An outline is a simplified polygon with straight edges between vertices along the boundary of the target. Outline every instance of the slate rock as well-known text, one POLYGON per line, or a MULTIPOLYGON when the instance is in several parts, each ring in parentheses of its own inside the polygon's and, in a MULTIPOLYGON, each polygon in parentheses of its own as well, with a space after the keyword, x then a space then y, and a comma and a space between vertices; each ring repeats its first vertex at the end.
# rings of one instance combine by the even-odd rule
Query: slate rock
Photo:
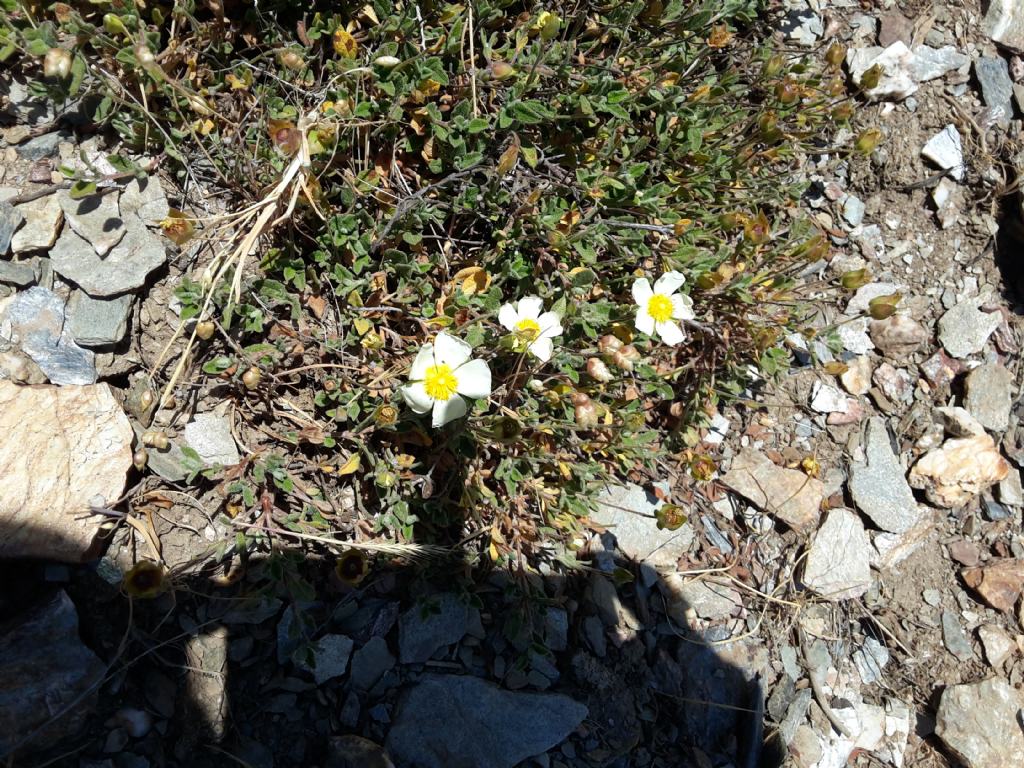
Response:
POLYGON ((988 4, 987 11, 983 21, 983 30, 994 41, 1018 53, 1024 53, 1024 7, 1016 0, 992 0, 988 4))
POLYGON ((812 591, 829 601, 839 601, 855 598, 864 594, 871 587, 871 573, 869 563, 871 548, 869 539, 860 518, 850 510, 837 508, 829 511, 821 527, 814 535, 804 565, 803 583, 812 591))
POLYGON ((341 676, 346 672, 353 647, 353 641, 344 635, 336 634, 326 634, 313 643, 312 647, 313 663, 311 670, 317 685, 321 685, 329 680, 341 676))
POLYGON ((170 209, 166 196, 159 179, 154 176, 148 176, 142 179, 133 179, 126 185, 119 202, 124 215, 136 217, 152 227, 167 217, 170 209))
POLYGON ((104 346, 118 343, 124 338, 134 299, 133 294, 127 294, 111 299, 96 299, 79 290, 74 290, 67 305, 68 330, 78 344, 88 347, 104 346))
POLYGON ((976 60, 974 66, 975 74, 981 87, 984 102, 989 107, 1002 110, 1003 119, 998 122, 1007 122, 1012 116, 1013 81, 1010 76, 1006 60, 1000 57, 990 57, 982 56, 976 60))
POLYGON ((33 163, 45 158, 54 157, 57 153, 60 142, 72 138, 70 133, 52 132, 34 138, 16 148, 19 158, 27 162, 33 163))
POLYGON ((430 674, 422 677, 403 697, 385 745, 397 765, 420 768, 511 768, 525 759, 545 752, 563 741, 589 714, 585 706, 564 695, 505 691, 476 677, 430 674))
POLYGON ((1024 706, 1024 694, 1010 686, 1006 681, 998 678, 992 678, 977 683, 949 686, 942 692, 936 720, 935 732, 951 751, 969 768, 1002 768, 1015 765, 1024 765, 1024 731, 1020 724, 1020 713, 1024 706))
POLYGON ((358 690, 370 690, 382 676, 393 668, 396 662, 394 656, 390 653, 387 642, 383 637, 374 636, 364 646, 356 651, 352 658, 351 669, 351 683, 358 690))
POLYGON ((458 642, 467 632, 472 622, 478 619, 478 610, 469 606, 453 593, 444 593, 414 605, 399 617, 399 658, 402 664, 426 662, 441 648, 458 642))
POLYGON ((57 195, 66 221, 74 231, 92 245, 99 256, 104 256, 121 241, 126 231, 125 223, 121 218, 116 193, 95 194, 79 199, 73 199, 68 191, 62 190, 57 195))
POLYGON ((10 246, 12 237, 14 233, 24 220, 24 214, 14 206, 5 201, 0 201, 0 256, 6 254, 10 246))
POLYGON ((52 383, 62 385, 91 384, 96 381, 95 361, 93 353, 78 346, 67 328, 64 303, 57 295, 45 288, 35 286, 16 295, 9 303, 0 319, 0 339, 5 339, 15 344, 38 365, 52 383))
POLYGON ((34 283, 36 279, 36 273, 31 263, 27 262, 22 262, 0 261, 0 282, 7 283, 21 287, 26 287, 34 283))
POLYGON ((953 124, 949 124, 927 141, 921 152, 922 156, 929 160, 941 169, 948 170, 954 179, 958 181, 963 181, 965 173, 962 140, 959 132, 953 124))
POLYGON ((992 300, 987 294, 969 299, 961 300, 941 317, 938 324, 940 342, 948 353, 955 358, 965 358, 982 351, 988 339, 1001 323, 1001 314, 997 311, 983 311, 982 307, 992 300))
POLYGON ((985 364, 973 370, 967 375, 964 384, 965 391, 964 404, 968 412, 987 429, 999 432, 1005 431, 1008 427, 1012 403, 1013 376, 1006 368, 998 364, 985 364))
POLYGON ((941 616, 941 621, 943 641, 948 651, 955 656, 962 662, 972 661, 975 656, 969 641, 956 615, 949 611, 944 611, 941 616))
POLYGON ((190 423, 184 427, 184 440, 207 464, 229 466, 238 464, 241 459, 231 431, 231 427, 227 417, 212 412, 195 415, 190 423))
POLYGON ((722 478, 723 484, 746 498, 760 509, 773 515, 796 530, 806 530, 814 526, 819 518, 819 509, 824 496, 824 485, 820 480, 810 477, 802 472, 777 466, 763 453, 747 448, 734 458, 731 468, 722 478))
POLYGON ((694 530, 688 522, 675 530, 657 529, 655 514, 665 503, 638 485, 627 484, 622 486, 609 486, 598 495, 596 508, 590 518, 593 522, 608 529, 615 537, 619 550, 628 558, 640 564, 645 564, 653 568, 674 568, 679 558, 689 550, 694 537, 694 530))
POLYGON ((67 227, 50 252, 53 269, 94 297, 117 296, 145 285, 148 274, 165 263, 167 254, 164 243, 144 226, 139 219, 125 216, 126 226, 124 238, 102 259, 90 244, 67 227))
POLYGON ((864 445, 866 461, 851 463, 849 488, 856 506, 884 531, 900 533, 912 528, 919 518, 918 506, 907 480, 904 468, 891 446, 888 430, 885 419, 874 417, 868 421, 864 445))
POLYGON ((16 254, 50 248, 56 240, 64 214, 55 194, 17 205, 17 209, 24 218, 24 224, 14 234, 11 241, 11 251, 16 254))

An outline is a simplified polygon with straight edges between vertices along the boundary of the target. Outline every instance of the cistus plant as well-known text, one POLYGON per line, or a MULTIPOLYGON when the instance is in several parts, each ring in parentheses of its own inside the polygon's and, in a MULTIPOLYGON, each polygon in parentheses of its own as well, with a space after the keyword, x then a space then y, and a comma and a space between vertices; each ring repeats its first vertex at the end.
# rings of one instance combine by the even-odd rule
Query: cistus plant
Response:
POLYGON ((190 354, 154 369, 154 386, 171 390, 190 382, 227 383, 251 425, 245 446, 260 458, 226 470, 220 487, 235 517, 277 515, 292 532, 337 530, 339 498, 349 498, 374 530, 405 541, 472 542, 493 560, 524 562, 553 545, 566 563, 604 482, 678 476, 677 503, 715 477, 711 448, 698 449, 707 420, 723 402, 739 394, 754 371, 774 375, 785 362, 779 343, 799 322, 791 276, 827 252, 827 237, 792 212, 802 189, 793 171, 810 154, 830 151, 838 123, 852 114, 832 55, 779 53, 758 38, 759 3, 748 0, 600 3, 516 2, 320 4, 217 2, 21 4, 0 0, 8 12, 0 25, 0 54, 18 65, 39 92, 89 103, 94 124, 111 128, 130 151, 165 158, 189 197, 217 189, 229 211, 211 219, 199 208, 174 213, 164 229, 179 244, 202 238, 233 257, 205 256, 178 289, 185 324, 200 321, 190 354), (252 471, 274 456, 275 473, 252 471), (268 508, 256 502, 269 489, 276 499, 268 508), (212 334, 214 316, 226 334, 212 334))

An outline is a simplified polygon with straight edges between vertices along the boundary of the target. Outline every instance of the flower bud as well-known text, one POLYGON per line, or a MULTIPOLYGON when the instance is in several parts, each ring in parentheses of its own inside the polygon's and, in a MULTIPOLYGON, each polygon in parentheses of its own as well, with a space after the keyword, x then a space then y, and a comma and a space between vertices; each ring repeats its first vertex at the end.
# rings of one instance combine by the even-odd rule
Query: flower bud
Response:
POLYGON ((396 67, 401 63, 401 59, 393 56, 384 55, 377 57, 374 61, 375 65, 382 68, 389 69, 396 67))
POLYGON ((834 67, 840 66, 845 58, 846 54, 846 48, 839 41, 834 41, 825 52, 825 59, 829 66, 834 67))
POLYGON ((870 273, 867 269, 863 269, 852 270, 844 273, 841 277, 841 283, 844 289, 848 291, 855 291, 867 284, 871 279, 870 273))
POLYGON ((593 357, 588 360, 586 369, 589 376, 597 381, 604 383, 612 381, 613 376, 605 363, 597 357, 593 357))
POLYGON ((763 69, 763 73, 766 78, 772 78, 778 75, 782 70, 785 65, 785 59, 779 54, 774 55, 765 62, 763 69))
POLYGON ((870 90, 878 86, 883 73, 883 69, 879 64, 875 64, 863 73, 860 79, 859 85, 866 90, 870 90))
POLYGON ((305 65, 304 57, 297 51, 293 49, 286 49, 279 52, 277 57, 280 65, 286 69, 293 71, 301 70, 305 65))
POLYGON ((374 420, 377 425, 383 427, 392 426, 398 422, 398 410, 393 406, 389 404, 385 404, 378 407, 374 413, 374 420))
POLYGON ((206 341, 212 338, 215 332, 215 324, 211 321, 202 321, 197 324, 195 329, 197 338, 206 341))
POLYGON ((505 80, 513 77, 516 73, 516 69, 509 63, 502 61, 493 61, 490 67, 492 76, 498 80, 505 80))
POLYGON ((62 48, 50 48, 45 55, 43 66, 44 76, 48 78, 57 79, 65 79, 70 73, 72 58, 70 52, 62 48))
POLYGON ((134 51, 135 57, 141 67, 148 68, 155 64, 155 57, 151 50, 145 44, 140 44, 134 47, 134 51))
POLYGON ((800 88, 798 83, 791 77, 786 77, 775 86, 775 97, 782 103, 788 105, 795 103, 799 99, 800 93, 800 88))
POLYGON ((148 462, 149 455, 145 448, 138 448, 133 454, 133 466, 139 471, 144 470, 148 462))
POLYGON ((854 111, 854 105, 850 102, 845 102, 836 106, 832 111, 832 118, 839 122, 847 122, 852 118, 854 111))
POLYGON ((882 139, 882 132, 876 128, 870 128, 861 132, 857 137, 855 141, 855 148, 857 152, 867 155, 871 153, 878 146, 882 139))
POLYGON ((587 395, 580 393, 575 393, 573 397, 575 421, 579 427, 586 429, 596 426, 598 422, 598 412, 596 406, 587 395))
POLYGON ((601 337, 598 342, 598 348, 601 353, 607 355, 613 353, 622 348, 623 343, 618 337, 608 334, 601 337))
POLYGON ((164 450, 168 448, 169 444, 169 440, 166 434, 160 431, 153 430, 144 432, 142 436, 142 442, 144 446, 155 448, 158 450, 164 450))
POLYGON ((617 367, 626 372, 632 372, 634 368, 634 362, 640 359, 641 356, 638 350, 632 345, 626 345, 612 354, 612 363, 617 367))
POLYGON ((872 319, 877 320, 883 320, 895 314, 897 305, 902 298, 902 294, 897 293, 877 297, 869 301, 869 314, 872 319))
POLYGON ((262 376, 260 370, 256 367, 252 367, 244 373, 242 377, 242 382, 246 389, 255 390, 260 384, 262 376))

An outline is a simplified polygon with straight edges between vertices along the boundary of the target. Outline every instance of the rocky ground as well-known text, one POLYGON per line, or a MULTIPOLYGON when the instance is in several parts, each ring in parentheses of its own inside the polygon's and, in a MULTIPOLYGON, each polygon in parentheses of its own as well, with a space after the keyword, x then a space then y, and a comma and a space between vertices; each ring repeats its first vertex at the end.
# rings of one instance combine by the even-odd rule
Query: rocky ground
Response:
MULTIPOLYGON (((12 765, 132 766, 164 765, 501 766, 943 766, 982 768, 1024 764, 1024 602, 1021 367, 1022 214, 1016 184, 1024 90, 1024 12, 1012 3, 908 3, 791 2, 778 42, 799 50, 843 41, 849 77, 863 89, 855 126, 880 128, 884 139, 869 156, 835 157, 824 148, 798 169, 812 181, 805 205, 833 241, 832 253, 800 275, 818 333, 787 339, 795 363, 790 376, 752 388, 745 404, 722 412, 704 441, 720 467, 710 498, 693 503, 686 526, 658 531, 652 515, 673 496, 673 484, 611 488, 585 551, 589 572, 569 578, 552 567, 531 581, 532 595, 498 572, 457 593, 444 566, 382 568, 356 589, 322 573, 333 599, 314 599, 295 581, 287 600, 192 568, 232 532, 178 485, 200 463, 237 464, 243 455, 232 413, 206 397, 183 423, 146 401, 139 384, 178 324, 171 290, 197 254, 170 250, 155 225, 180 198, 172 180, 126 183, 109 167, 110 192, 86 205, 61 188, 57 164, 103 164, 103 140, 78 134, 16 83, 5 82, 8 121, 0 151, 0 410, 0 555, 48 558, 8 569, 0 604, 0 756, 15 755, 12 765), (155 552, 176 569, 176 588, 154 601, 127 603, 119 589, 137 559, 155 552), (88 552, 98 520, 117 524, 114 501, 130 493, 153 493, 148 528, 120 526, 100 560, 88 552), (151 450, 149 481, 124 489, 134 446, 154 424, 176 436, 168 447, 151 450), (95 514, 40 528, 47 509, 77 506, 95 514)), ((282 559, 276 577, 287 585, 293 564, 282 559)))

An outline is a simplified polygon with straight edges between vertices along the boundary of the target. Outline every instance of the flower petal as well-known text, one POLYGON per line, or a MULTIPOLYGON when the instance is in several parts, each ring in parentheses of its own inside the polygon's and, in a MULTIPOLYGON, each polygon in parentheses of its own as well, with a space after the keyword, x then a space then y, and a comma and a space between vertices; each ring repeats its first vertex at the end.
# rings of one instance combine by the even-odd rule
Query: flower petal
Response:
POLYGON ((656 329, 658 334, 664 343, 673 346, 680 344, 685 339, 685 335, 678 322, 666 321, 667 322, 657 323, 656 329))
POLYGON ((555 312, 545 312, 539 316, 537 321, 541 330, 540 334, 540 338, 548 338, 562 335, 563 331, 560 321, 560 317, 555 312))
POLYGON ((455 370, 457 382, 456 391, 460 394, 474 399, 488 397, 491 392, 491 371, 484 360, 475 359, 467 362, 455 370))
POLYGON ((654 288, 655 293, 669 294, 673 293, 685 283, 685 275, 673 270, 662 275, 655 283, 654 288))
POLYGON ((426 393, 423 382, 415 382, 410 384, 400 387, 400 392, 403 398, 409 406, 415 413, 422 414, 430 410, 435 401, 426 393))
POLYGON ((536 320, 540 314, 543 307, 543 301, 540 297, 534 296, 527 296, 519 300, 518 305, 518 312, 520 320, 527 318, 536 320))
POLYGON ((519 320, 519 314, 512 303, 506 303, 499 309, 498 318, 500 324, 510 331, 514 331, 519 320))
POLYGON ((432 426, 436 428, 443 426, 448 423, 465 415, 468 409, 466 402, 462 397, 455 396, 446 401, 435 401, 432 414, 432 426))
POLYGON ((471 353, 471 347, 463 341, 441 331, 436 337, 434 355, 437 365, 447 365, 454 369, 466 362, 469 358, 471 353))
POLYGON ((671 297, 673 308, 672 318, 679 319, 691 320, 695 319, 695 314, 693 310, 693 302, 691 298, 684 294, 676 294, 671 297))
POLYGON ((418 353, 411 366, 409 375, 410 381, 418 381, 423 379, 428 368, 434 365, 434 350, 433 345, 428 343, 423 346, 418 353))
POLYGON ((543 362, 549 361, 553 352, 553 342, 551 338, 541 337, 534 341, 528 348, 529 352, 543 362))
POLYGON ((640 331, 648 335, 654 335, 655 323, 654 319, 648 312, 644 304, 637 313, 635 321, 635 327, 640 331))
POLYGON ((639 278, 633 283, 632 290, 632 295, 636 304, 646 308, 646 304, 653 294, 650 284, 647 278, 639 278))

